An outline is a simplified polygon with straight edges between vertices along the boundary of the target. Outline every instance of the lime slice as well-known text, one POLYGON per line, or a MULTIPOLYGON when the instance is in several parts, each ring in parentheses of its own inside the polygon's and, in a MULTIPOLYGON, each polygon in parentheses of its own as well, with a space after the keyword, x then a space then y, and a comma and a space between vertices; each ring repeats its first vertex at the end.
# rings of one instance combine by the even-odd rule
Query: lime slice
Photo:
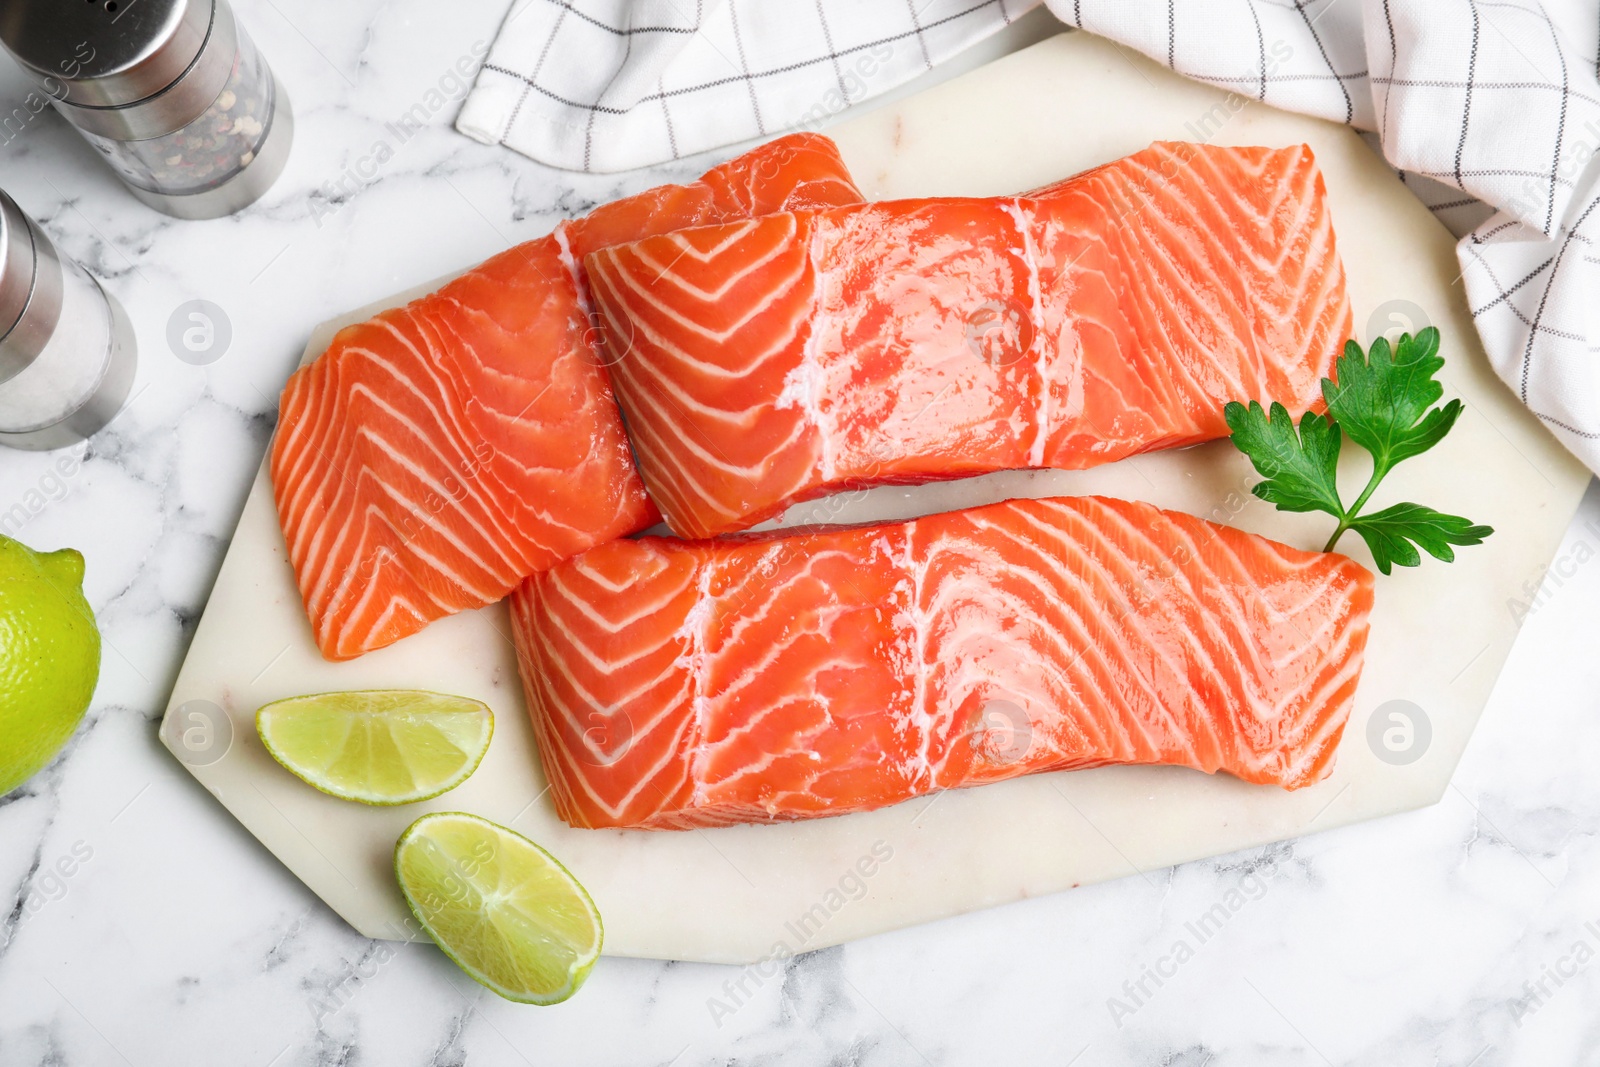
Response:
POLYGON ((566 1000, 582 985, 600 952, 603 934, 600 916, 587 892, 557 860, 525 837, 475 815, 452 811, 423 815, 402 834, 395 848, 395 868, 400 887, 414 915, 442 950, 472 978, 504 998, 518 1002, 548 1005, 566 1000))
POLYGON ((474 772, 486 752, 494 728, 490 708, 476 700, 422 691, 395 690, 340 692, 290 698, 265 705, 257 712, 257 729, 268 752, 287 769, 319 790, 338 797, 376 805, 404 804, 435 797, 459 785, 474 772))

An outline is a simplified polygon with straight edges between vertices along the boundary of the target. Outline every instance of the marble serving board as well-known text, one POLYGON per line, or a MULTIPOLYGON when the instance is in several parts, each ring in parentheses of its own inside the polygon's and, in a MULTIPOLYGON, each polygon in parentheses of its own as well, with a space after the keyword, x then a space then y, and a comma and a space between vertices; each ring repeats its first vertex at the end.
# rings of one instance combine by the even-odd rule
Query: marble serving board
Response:
MULTIPOLYGON (((1467 410, 1446 444, 1393 474, 1377 503, 1414 499, 1494 525, 1495 535, 1448 566, 1435 561, 1379 579, 1367 665, 1333 776, 1295 794, 1174 768, 1114 768, 1040 776, 921 799, 878 812, 803 823, 678 833, 573 830, 559 822, 549 801, 520 692, 504 606, 443 620, 404 642, 345 664, 326 663, 317 653, 293 582, 264 470, 259 474, 167 710, 161 736, 201 783, 325 902, 368 937, 406 938, 405 909, 390 872, 392 843, 409 822, 427 810, 470 810, 517 829, 552 850, 591 891, 605 919, 607 954, 717 962, 753 961, 1419 807, 1440 798, 1516 636, 1524 585, 1548 564, 1589 478, 1493 376, 1464 302, 1451 237, 1350 129, 1269 109, 1192 82, 1088 34, 1067 34, 829 130, 869 196, 1000 194, 1036 186, 1166 139, 1269 145, 1309 142, 1321 162, 1361 337, 1429 320, 1443 332, 1447 389, 1467 410), (497 715, 494 743, 476 775, 446 797, 393 810, 348 804, 309 789, 271 761, 252 728, 256 707, 289 694, 374 687, 420 687, 484 699, 497 715), (1408 754, 1368 738, 1404 724, 1388 715, 1399 706, 1412 722, 1408 754)), ((1327 517, 1280 514, 1248 494, 1255 479, 1245 460, 1225 443, 1137 458, 1090 472, 1017 472, 917 489, 889 488, 794 508, 784 523, 904 517, 1020 495, 1095 493, 1152 501, 1314 549, 1327 534, 1327 517)), ((313 329, 305 356, 319 354, 336 328, 415 295, 410 292, 313 329)), ((1351 536, 1340 547, 1370 565, 1363 545, 1351 536)), ((1345 474, 1357 486, 1365 475, 1353 454, 1345 474)))

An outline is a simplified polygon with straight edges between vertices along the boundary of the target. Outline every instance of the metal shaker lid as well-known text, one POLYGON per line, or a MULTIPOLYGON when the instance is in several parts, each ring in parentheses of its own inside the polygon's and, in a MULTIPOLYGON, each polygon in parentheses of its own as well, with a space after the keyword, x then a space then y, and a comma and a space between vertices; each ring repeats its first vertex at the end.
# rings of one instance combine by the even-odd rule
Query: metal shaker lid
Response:
POLYGON ((62 273, 59 259, 48 239, 8 195, 0 190, 0 384, 9 379, 33 362, 53 333, 60 316, 62 296, 62 273))
POLYGON ((213 0, 77 0, 7 0, 0 8, 0 41, 55 99, 83 107, 119 107, 133 104, 164 91, 184 75, 201 53, 212 19, 213 0))
POLYGON ((224 0, 6 0, 0 4, 0 39, 72 123, 89 132, 119 140, 141 140, 173 133, 202 115, 218 97, 233 69, 238 49, 237 26, 224 0))
POLYGON ((13 329, 26 307, 34 285, 36 259, 27 218, 17 205, 4 192, 0 190, 0 340, 4 339, 13 329))

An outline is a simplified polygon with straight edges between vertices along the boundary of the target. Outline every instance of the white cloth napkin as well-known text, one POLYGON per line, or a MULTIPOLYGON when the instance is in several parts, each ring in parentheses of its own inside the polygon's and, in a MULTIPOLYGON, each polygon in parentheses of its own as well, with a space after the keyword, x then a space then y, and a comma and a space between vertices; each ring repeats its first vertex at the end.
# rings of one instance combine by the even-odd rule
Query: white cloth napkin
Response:
MULTIPOLYGON (((1589 468, 1600 471, 1600 263, 1595 246, 1600 206, 1600 0, 1045 0, 1062 22, 1120 41, 1189 76, 1280 107, 1355 125, 1371 134, 1402 178, 1458 236, 1464 286, 1483 341, 1498 374, 1589 468)), ((516 0, 456 124, 463 133, 566 169, 614 172, 798 128, 814 128, 842 109, 901 84, 1021 16, 1036 0, 516 0)), ((1414 311, 1400 308, 1395 321, 1415 328, 1414 311)))
POLYGON ((516 0, 457 119, 458 130, 487 143, 501 142, 544 163, 567 169, 607 172, 642 166, 800 127, 813 127, 845 107, 898 85, 962 50, 1038 4, 1035 0, 516 0))

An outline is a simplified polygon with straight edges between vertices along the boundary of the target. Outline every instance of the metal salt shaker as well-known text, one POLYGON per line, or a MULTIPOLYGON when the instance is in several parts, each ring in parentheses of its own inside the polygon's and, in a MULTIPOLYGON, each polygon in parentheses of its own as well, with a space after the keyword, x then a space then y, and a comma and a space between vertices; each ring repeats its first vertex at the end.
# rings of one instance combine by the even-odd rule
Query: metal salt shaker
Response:
POLYGON ((88 439, 118 413, 133 381, 136 358, 132 328, 121 308, 79 264, 59 254, 45 233, 4 192, 0 190, 0 445, 33 450, 56 449, 88 439))
POLYGON ((5 0, 0 5, 0 39, 55 106, 104 156, 135 196, 164 213, 186 219, 214 218, 238 211, 263 195, 283 169, 292 139, 292 116, 287 96, 224 0, 5 0))

